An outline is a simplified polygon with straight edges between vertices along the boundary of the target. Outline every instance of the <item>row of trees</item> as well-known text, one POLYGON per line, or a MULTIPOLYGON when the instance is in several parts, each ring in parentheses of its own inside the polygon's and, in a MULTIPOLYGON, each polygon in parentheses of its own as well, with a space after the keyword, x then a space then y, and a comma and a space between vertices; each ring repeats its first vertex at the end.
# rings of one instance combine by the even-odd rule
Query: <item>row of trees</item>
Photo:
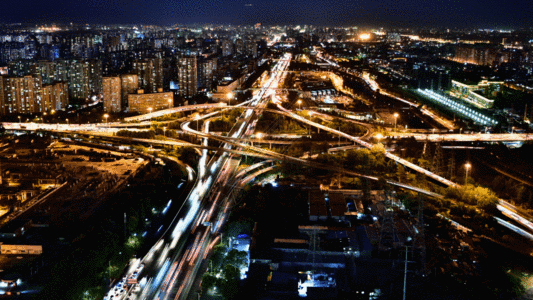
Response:
POLYGON ((244 233, 250 235, 252 231, 253 221, 246 219, 247 220, 235 221, 228 224, 224 227, 225 232, 225 236, 221 243, 215 246, 209 262, 209 271, 203 275, 202 284, 202 290, 205 293, 216 287, 224 299, 237 299, 237 295, 239 290, 240 270, 248 265, 248 256, 247 252, 235 249, 231 249, 231 242, 239 237, 239 235, 244 233))

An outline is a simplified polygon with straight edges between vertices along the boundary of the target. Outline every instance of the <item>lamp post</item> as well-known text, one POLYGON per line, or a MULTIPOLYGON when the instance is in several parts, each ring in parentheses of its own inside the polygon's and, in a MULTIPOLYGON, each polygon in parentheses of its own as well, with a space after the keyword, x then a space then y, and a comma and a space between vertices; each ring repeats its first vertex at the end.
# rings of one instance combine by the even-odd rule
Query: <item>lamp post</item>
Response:
MULTIPOLYGON (((263 133, 260 132, 255 135, 258 140, 261 140, 263 137, 263 133)), ((252 141, 252 145, 253 147, 253 143, 252 141)))
POLYGON ((150 114, 152 111, 152 107, 149 107, 148 110, 150 114))
POLYGON ((465 185, 467 184, 468 174, 469 168, 470 170, 471 165, 470 163, 466 163, 465 166, 466 171, 465 176, 465 185))
POLYGON ((297 103, 299 106, 299 110, 301 110, 301 105, 302 101, 300 100, 298 100, 297 103))
POLYGON ((21 123, 21 116, 18 116, 19 122, 20 125, 21 123))
POLYGON ((105 114, 104 117, 106 121, 106 123, 108 126, 109 129, 108 117, 110 116, 107 114, 105 114))
POLYGON ((383 137, 384 136, 380 133, 379 133, 375 136, 377 139, 379 144, 380 142, 383 137))
POLYGON ((68 127, 69 125, 69 119, 68 118, 66 119, 67 125, 68 127))
POLYGON ((164 135, 165 138, 166 136, 166 127, 163 127, 164 135))
POLYGON ((400 114, 396 113, 394 114, 395 122, 395 131, 397 127, 397 119, 399 115, 400 114))
POLYGON ((228 94, 227 92, 228 103, 230 107, 231 105, 231 101, 233 97, 233 93, 229 92, 228 94))
POLYGON ((168 100, 169 105, 169 109, 172 108, 173 105, 172 104, 173 100, 171 99, 168 100))
MULTIPOLYGON (((262 133, 258 133, 257 136, 260 140, 261 139, 264 137, 264 134, 262 133)), ((271 149, 271 142, 269 142, 269 149, 271 149)))

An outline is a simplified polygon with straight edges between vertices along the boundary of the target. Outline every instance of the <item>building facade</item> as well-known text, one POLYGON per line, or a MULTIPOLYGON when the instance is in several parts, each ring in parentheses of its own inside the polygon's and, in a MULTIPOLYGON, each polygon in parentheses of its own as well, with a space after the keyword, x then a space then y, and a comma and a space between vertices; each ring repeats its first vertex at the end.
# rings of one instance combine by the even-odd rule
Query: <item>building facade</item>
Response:
POLYGON ((121 82, 121 106, 124 110, 128 108, 128 95, 131 94, 135 94, 139 88, 139 79, 138 75, 132 74, 125 74, 120 76, 121 82))
POLYGON ((159 93, 150 93, 146 94, 141 90, 136 94, 132 94, 128 95, 129 111, 132 112, 138 112, 142 114, 153 112, 160 110, 171 108, 173 103, 173 92, 162 92, 161 88, 159 93))
POLYGON ((23 77, 1 77, 0 80, 1 81, 0 86, 2 88, 0 100, 0 104, 2 108, 1 112, 3 115, 8 114, 23 114, 38 113, 42 112, 42 102, 41 97, 42 81, 40 76, 27 75, 23 77))
POLYGON ((103 107, 105 112, 110 112, 114 113, 122 111, 122 107, 121 103, 122 98, 121 89, 121 77, 103 77, 102 86, 103 84, 103 107))
POLYGON ((46 85, 42 87, 42 112, 50 113, 54 110, 62 110, 67 108, 68 102, 68 84, 64 82, 59 82, 52 84, 46 85))
POLYGON ((197 58, 194 56, 190 56, 186 57, 182 57, 178 58, 178 74, 180 95, 186 98, 190 98, 197 94, 198 82, 198 77, 197 58))
POLYGON ((158 58, 149 59, 137 60, 133 62, 133 73, 138 76, 139 84, 139 88, 143 89, 148 93, 154 93, 158 91, 158 89, 163 88, 163 76, 162 59, 158 58))
POLYGON ((452 85, 451 94, 454 96, 472 104, 480 108, 488 109, 493 107, 495 98, 500 90, 504 82, 490 82, 486 80, 481 81, 476 85, 469 85, 453 80, 452 81, 452 85))

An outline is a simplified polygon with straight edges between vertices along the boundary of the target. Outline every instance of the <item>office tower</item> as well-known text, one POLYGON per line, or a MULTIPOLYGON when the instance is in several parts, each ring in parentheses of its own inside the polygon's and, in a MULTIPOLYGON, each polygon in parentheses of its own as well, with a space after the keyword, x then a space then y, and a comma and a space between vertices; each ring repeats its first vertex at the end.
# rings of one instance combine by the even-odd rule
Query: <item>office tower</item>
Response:
POLYGON ((133 66, 133 73, 137 75, 139 79, 139 87, 149 93, 152 93, 163 87, 163 77, 162 58, 154 58, 152 59, 148 59, 138 60, 134 61, 133 66))
POLYGON ((121 101, 121 77, 103 77, 102 81, 103 91, 104 112, 119 112, 122 110, 121 101))
POLYGON ((42 103, 42 112, 50 112, 53 110, 62 110, 66 108, 68 104, 68 85, 65 81, 52 84, 48 85, 42 87, 41 93, 42 103))
POLYGON ((197 58, 194 56, 190 56, 188 57, 182 57, 178 58, 178 77, 179 81, 180 95, 186 98, 190 98, 197 94, 197 58))
POLYGON ((233 49, 233 45, 232 41, 228 40, 224 40, 222 43, 222 55, 224 56, 228 56, 233 54, 234 53, 233 49))
POLYGON ((128 94, 129 111, 132 112, 147 113, 154 112, 160 110, 171 108, 173 103, 173 92, 162 92, 162 89, 159 89, 159 92, 146 94, 140 89, 137 94, 128 94))
POLYGON ((139 79, 137 75, 133 74, 126 74, 120 76, 121 80, 121 107, 124 109, 128 108, 128 95, 131 94, 135 94, 139 88, 139 79))

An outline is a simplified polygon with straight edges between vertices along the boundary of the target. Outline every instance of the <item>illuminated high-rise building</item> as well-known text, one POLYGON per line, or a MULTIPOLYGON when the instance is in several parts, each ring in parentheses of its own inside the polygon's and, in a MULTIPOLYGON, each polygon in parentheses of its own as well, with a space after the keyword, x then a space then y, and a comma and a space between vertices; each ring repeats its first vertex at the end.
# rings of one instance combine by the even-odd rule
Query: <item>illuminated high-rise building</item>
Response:
POLYGON ((102 62, 99 60, 92 59, 84 62, 87 69, 88 82, 89 88, 89 93, 93 95, 101 94, 102 90, 102 62))
POLYGON ((213 85, 214 75, 216 71, 217 67, 217 58, 212 58, 210 59, 203 59, 197 61, 198 73, 198 86, 205 89, 209 91, 213 89, 213 85))
POLYGON ((244 54, 245 52, 245 45, 243 40, 239 38, 235 41, 235 50, 236 54, 244 54))
POLYGON ((28 75, 31 73, 33 64, 35 63, 31 60, 25 59, 19 59, 21 60, 16 60, 9 62, 8 67, 9 71, 9 75, 15 77, 20 77, 28 75))
POLYGON ((161 88, 157 93, 153 93, 145 94, 142 89, 136 94, 132 94, 128 95, 129 111, 132 112, 138 112, 143 114, 165 109, 172 107, 173 99, 173 92, 162 92, 161 88))
POLYGON ((139 88, 139 80, 138 75, 132 74, 126 74, 120 76, 121 80, 121 106, 123 109, 128 108, 128 95, 131 94, 135 94, 139 88))
POLYGON ((21 113, 23 114, 38 113, 42 112, 41 90, 42 86, 42 82, 40 76, 27 75, 23 77, 1 77, 2 95, 0 101, 2 101, 2 107, 1 114, 21 113))
POLYGON ((234 53, 233 48, 233 44, 231 40, 223 40, 222 43, 222 55, 225 56, 229 56, 233 54, 234 53))
POLYGON ((50 112, 53 110, 62 110, 67 108, 68 102, 68 85, 65 81, 52 84, 48 85, 42 87, 41 91, 42 105, 42 112, 50 112))
POLYGON ((251 40, 247 41, 246 41, 245 45, 246 53, 247 55, 251 55, 254 59, 255 58, 258 56, 257 45, 258 44, 254 41, 249 41, 251 40))
POLYGON ((197 90, 198 84, 197 79, 198 75, 197 64, 197 58, 194 56, 187 57, 182 57, 178 58, 178 75, 179 83, 180 95, 186 98, 190 98, 197 94, 197 90))
POLYGON ((133 73, 137 75, 139 80, 139 87, 149 93, 156 92, 158 89, 163 88, 163 77, 162 58, 154 58, 150 59, 137 60, 133 62, 133 73))
POLYGON ((32 74, 41 76, 43 83, 43 85, 48 85, 54 82, 55 81, 56 71, 56 63, 48 61, 37 61, 31 68, 31 72, 32 74))
POLYGON ((102 83, 103 87, 103 107, 105 112, 111 112, 113 113, 122 111, 121 98, 121 77, 103 77, 102 83))
POLYGON ((82 61, 76 60, 70 60, 66 62, 67 72, 67 77, 69 89, 69 94, 72 99, 83 101, 87 100, 90 94, 89 81, 89 70, 88 65, 82 61))

